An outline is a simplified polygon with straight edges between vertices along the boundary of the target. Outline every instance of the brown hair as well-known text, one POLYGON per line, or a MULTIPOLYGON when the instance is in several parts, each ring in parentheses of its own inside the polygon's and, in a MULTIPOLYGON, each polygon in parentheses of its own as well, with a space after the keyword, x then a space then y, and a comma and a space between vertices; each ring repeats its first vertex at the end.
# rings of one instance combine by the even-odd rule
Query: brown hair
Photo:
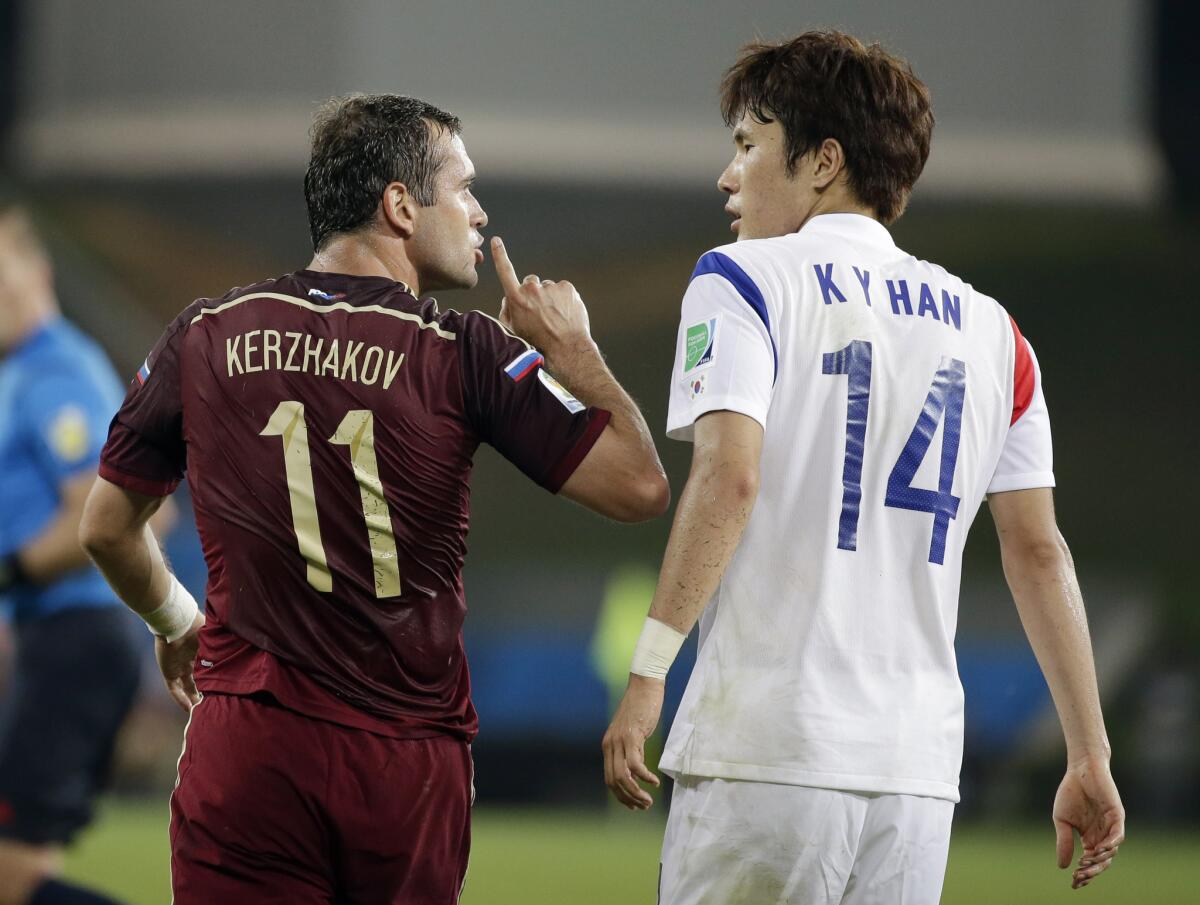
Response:
POLYGON ((794 173, 798 159, 830 137, 839 141, 845 154, 850 186, 861 202, 872 207, 885 224, 899 218, 928 157, 934 120, 927 88, 915 75, 908 63, 888 53, 878 44, 865 45, 853 36, 832 30, 807 32, 780 43, 757 42, 747 45, 721 82, 721 108, 726 124, 732 127, 746 112, 762 123, 779 120, 785 134, 788 172, 794 173))
POLYGON ((419 99, 396 95, 355 95, 331 99, 318 113, 312 131, 312 149, 304 185, 312 245, 318 252, 332 236, 354 230, 369 222, 378 208, 383 191, 393 181, 404 183, 418 204, 426 206, 436 203, 435 179, 443 161, 433 145, 436 129, 458 135, 462 127, 457 117, 419 99))

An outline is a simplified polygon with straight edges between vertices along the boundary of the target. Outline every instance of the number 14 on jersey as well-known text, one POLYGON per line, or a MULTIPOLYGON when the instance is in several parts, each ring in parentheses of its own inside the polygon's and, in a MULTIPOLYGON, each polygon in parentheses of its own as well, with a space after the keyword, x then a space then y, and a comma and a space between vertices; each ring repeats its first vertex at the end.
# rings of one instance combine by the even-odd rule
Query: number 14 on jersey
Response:
MULTIPOLYGON (((953 495, 952 489, 960 442, 963 404, 965 400, 966 364, 960 360, 943 356, 916 423, 888 478, 884 506, 930 513, 934 516, 928 562, 943 565, 949 523, 957 514, 960 498, 953 495), (911 482, 928 452, 939 422, 944 422, 937 491, 914 486, 911 482)), ((847 412, 845 457, 843 467, 843 498, 838 530, 838 548, 851 551, 857 550, 857 533, 862 495, 861 481, 869 410, 872 364, 872 345, 869 341, 855 340, 839 351, 823 354, 822 374, 847 376, 847 412)))

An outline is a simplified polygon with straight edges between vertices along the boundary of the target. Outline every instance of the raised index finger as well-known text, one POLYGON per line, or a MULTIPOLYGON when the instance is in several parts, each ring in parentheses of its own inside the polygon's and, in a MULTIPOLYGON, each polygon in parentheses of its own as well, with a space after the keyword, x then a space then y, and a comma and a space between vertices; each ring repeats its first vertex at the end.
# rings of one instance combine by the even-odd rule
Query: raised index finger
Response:
POLYGON ((514 268, 508 256, 503 241, 497 236, 491 239, 491 249, 495 267, 505 296, 510 297, 515 297, 519 295, 521 285, 514 268))

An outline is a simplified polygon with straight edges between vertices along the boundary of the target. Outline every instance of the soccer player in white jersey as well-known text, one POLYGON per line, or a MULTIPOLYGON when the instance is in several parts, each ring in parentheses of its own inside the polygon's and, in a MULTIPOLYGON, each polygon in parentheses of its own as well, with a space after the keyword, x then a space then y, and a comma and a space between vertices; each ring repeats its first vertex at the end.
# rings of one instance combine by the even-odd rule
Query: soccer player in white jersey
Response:
POLYGON ((783 43, 749 45, 722 83, 722 109, 737 151, 719 180, 738 241, 701 256, 685 295, 670 391, 668 436, 694 443, 691 473, 680 501, 653 602, 632 663, 629 686, 604 740, 606 782, 630 809, 648 808, 658 779, 644 764, 644 742, 659 721, 666 670, 699 617, 699 657, 659 764, 676 782, 662 851, 661 905, 808 903, 920 905, 940 898, 961 760, 964 704, 953 649, 963 548, 969 526, 985 496, 997 528, 1005 573, 1021 618, 1051 690, 1066 738, 1067 769, 1053 806, 1059 866, 1070 865, 1077 831, 1083 847, 1071 884, 1083 887, 1108 867, 1123 837, 1124 811, 1112 778, 1086 620, 1071 558, 1055 522, 1049 421, 1037 359, 1005 309, 961 279, 896 247, 886 227, 900 215, 928 154, 933 122, 927 90, 903 61, 843 33, 814 31, 783 43))

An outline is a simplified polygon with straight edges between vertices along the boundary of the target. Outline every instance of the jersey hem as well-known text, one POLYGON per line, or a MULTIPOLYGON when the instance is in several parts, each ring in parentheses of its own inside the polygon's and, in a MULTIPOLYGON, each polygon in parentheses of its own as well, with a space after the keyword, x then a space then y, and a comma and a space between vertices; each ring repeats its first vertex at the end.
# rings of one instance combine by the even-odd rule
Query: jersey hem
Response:
POLYGON ((743 397, 726 394, 705 399, 699 407, 690 408, 686 416, 678 420, 669 419, 666 432, 667 438, 692 443, 695 422, 704 415, 716 411, 730 411, 750 417, 757 422, 766 430, 766 413, 761 406, 743 397))
POLYGON ((1052 487, 1056 486, 1053 472, 1032 472, 1021 474, 1000 476, 993 479, 986 492, 993 493, 1030 489, 1052 487))
POLYGON ((957 803, 960 797, 957 785, 943 782, 910 778, 816 772, 796 769, 774 768, 755 765, 693 760, 689 759, 686 771, 679 759, 665 754, 659 764, 659 769, 676 780, 683 776, 765 782, 780 784, 832 789, 841 791, 883 794, 901 794, 942 799, 957 803))
POLYGON ((128 474, 118 470, 102 460, 98 467, 98 475, 107 481, 121 487, 147 496, 158 497, 164 497, 170 495, 181 482, 177 479, 166 481, 151 479, 128 474))

